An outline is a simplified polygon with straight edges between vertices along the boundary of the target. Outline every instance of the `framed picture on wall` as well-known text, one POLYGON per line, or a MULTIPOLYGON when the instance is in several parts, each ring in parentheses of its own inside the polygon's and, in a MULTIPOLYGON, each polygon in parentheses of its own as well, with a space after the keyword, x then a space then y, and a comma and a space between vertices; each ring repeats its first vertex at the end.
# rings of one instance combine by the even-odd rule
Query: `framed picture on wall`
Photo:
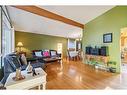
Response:
POLYGON ((103 34, 103 43, 112 43, 112 33, 106 33, 108 34, 103 34))

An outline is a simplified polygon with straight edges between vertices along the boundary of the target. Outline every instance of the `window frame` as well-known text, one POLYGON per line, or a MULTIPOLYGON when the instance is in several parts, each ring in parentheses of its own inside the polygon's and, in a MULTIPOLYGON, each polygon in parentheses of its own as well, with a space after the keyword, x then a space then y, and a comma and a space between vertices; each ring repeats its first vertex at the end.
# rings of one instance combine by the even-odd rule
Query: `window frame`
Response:
MULTIPOLYGON (((0 53, 3 54, 3 50, 2 51, 3 43, 3 22, 4 24, 3 19, 3 14, 5 17, 9 27, 12 28, 12 26, 10 18, 8 14, 7 7, 5 6, 0 6, 0 10, 1 8, 0 12, 1 18, 0 17, 1 21, 0 23, 1 23, 0 27, 1 27, 0 33, 1 31, 0 35, 1 35, 0 43, 1 41, 1 45, 0 48, 1 46, 0 50, 1 48, 0 53)), ((1 65, 0 68, 0 70, 3 66, 4 65, 3 60, 3 55, 0 57, 1 62, 0 65, 1 65)), ((12 39, 11 38, 11 40, 12 40, 12 39)), ((12 44, 12 43, 11 42, 11 44, 12 44)))
MULTIPOLYGON (((0 38, 1 36, 0 41, 0 54, 2 54, 2 6, 0 6, 0 17, 1 15, 0 22, 0 38)), ((0 63, 1 61, 0 66, 0 70, 2 67, 2 56, 0 56, 0 63)))

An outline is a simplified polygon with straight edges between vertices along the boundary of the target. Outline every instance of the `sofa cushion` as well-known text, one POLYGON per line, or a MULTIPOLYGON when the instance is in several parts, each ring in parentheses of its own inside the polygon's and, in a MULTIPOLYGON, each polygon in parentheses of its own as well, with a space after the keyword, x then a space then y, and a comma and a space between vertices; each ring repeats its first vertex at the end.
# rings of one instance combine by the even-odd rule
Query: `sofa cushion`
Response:
POLYGON ((40 57, 42 57, 42 52, 40 51, 35 51, 35 56, 40 57))
POLYGON ((35 52, 41 52, 42 55, 42 50, 32 50, 32 54, 34 57, 35 55, 36 57, 35 52))
POLYGON ((49 57, 50 55, 50 54, 49 50, 44 50, 43 53, 43 57, 49 57))
POLYGON ((57 57, 57 51, 55 50, 50 50, 50 53, 51 57, 57 57))

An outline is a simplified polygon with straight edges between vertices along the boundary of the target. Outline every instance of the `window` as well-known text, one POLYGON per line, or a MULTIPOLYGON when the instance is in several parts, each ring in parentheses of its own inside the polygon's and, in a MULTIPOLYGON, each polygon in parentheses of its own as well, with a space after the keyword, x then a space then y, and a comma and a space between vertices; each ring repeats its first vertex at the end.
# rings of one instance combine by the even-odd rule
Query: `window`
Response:
POLYGON ((1 24, 1 31, 2 29, 1 34, 1 52, 2 56, 1 61, 1 66, 0 67, 4 66, 4 62, 3 64, 4 61, 3 60, 6 55, 12 52, 13 49, 12 49, 14 46, 13 47, 14 43, 14 39, 13 41, 14 34, 14 30, 13 32, 10 24, 10 20, 9 22, 8 17, 6 11, 4 9, 6 8, 2 7, 1 8, 2 13, 1 11, 2 14, 1 17, 2 15, 1 20, 2 24, 1 22, 2 26, 1 24))
POLYGON ((9 53, 11 53, 12 46, 10 45, 12 45, 11 42, 12 42, 11 39, 11 27, 7 25, 8 23, 4 15, 3 17, 2 30, 2 52, 3 56, 9 53))

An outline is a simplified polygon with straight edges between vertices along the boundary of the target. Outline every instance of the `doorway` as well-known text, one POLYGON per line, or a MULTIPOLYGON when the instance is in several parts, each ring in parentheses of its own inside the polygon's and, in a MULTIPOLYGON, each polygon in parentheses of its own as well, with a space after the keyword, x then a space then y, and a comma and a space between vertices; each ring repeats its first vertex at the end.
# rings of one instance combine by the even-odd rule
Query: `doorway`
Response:
POLYGON ((121 54, 121 72, 123 73, 127 73, 127 27, 123 28, 122 27, 120 37, 121 45, 120 43, 121 50, 120 48, 121 52, 120 50, 121 54))

